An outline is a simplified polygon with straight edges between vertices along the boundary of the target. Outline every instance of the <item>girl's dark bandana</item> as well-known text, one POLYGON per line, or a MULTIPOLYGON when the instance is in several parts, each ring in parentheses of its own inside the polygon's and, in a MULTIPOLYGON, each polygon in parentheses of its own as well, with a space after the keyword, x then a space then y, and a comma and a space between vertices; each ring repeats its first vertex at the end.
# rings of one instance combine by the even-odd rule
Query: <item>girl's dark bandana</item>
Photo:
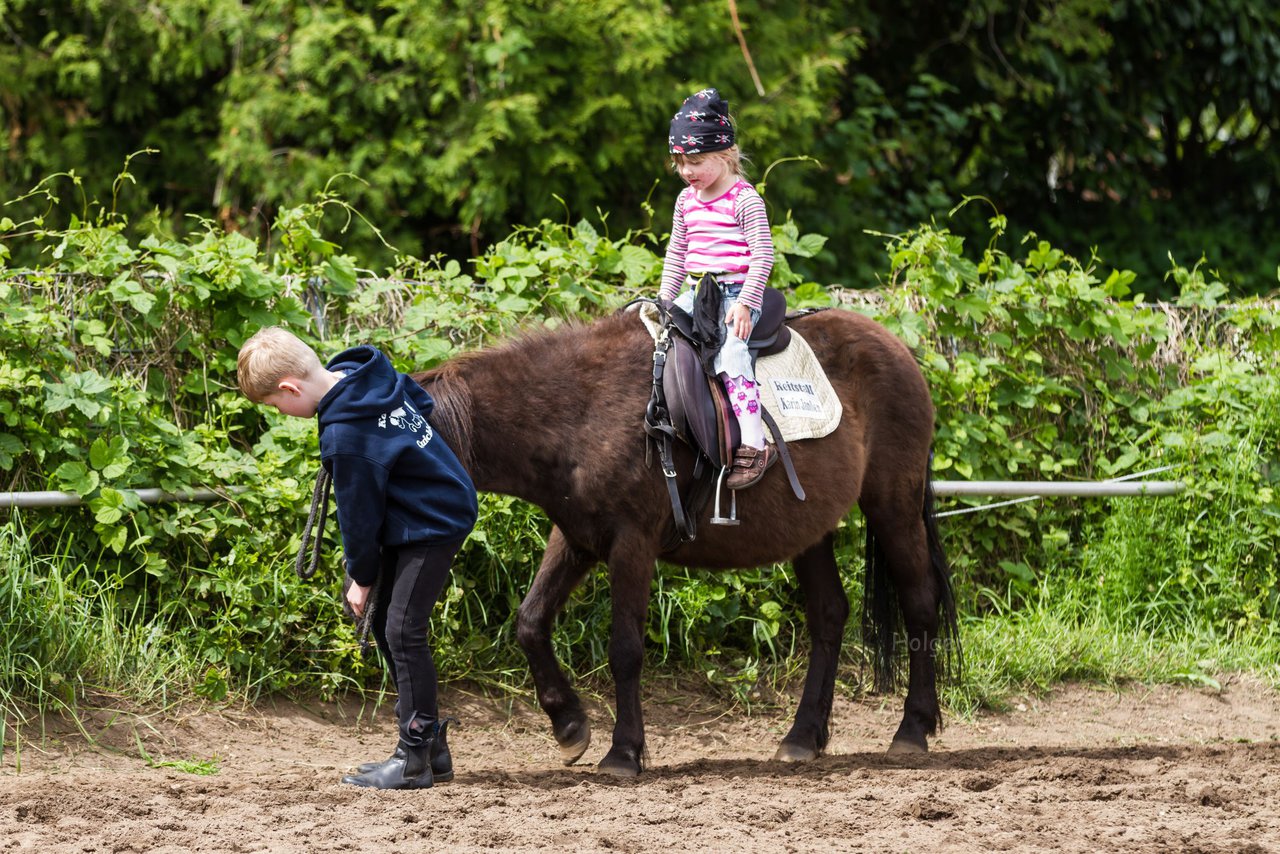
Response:
POLYGON ((669 142, 669 153, 689 155, 725 150, 735 145, 735 134, 729 118, 729 103, 723 99, 715 88, 706 88, 688 97, 673 118, 670 129, 669 142))

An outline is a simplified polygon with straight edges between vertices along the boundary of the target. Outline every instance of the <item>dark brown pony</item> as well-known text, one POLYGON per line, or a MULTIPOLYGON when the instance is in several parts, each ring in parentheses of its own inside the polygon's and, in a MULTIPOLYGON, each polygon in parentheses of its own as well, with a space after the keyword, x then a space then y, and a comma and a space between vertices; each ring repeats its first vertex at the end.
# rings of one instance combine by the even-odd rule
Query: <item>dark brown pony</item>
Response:
MULTIPOLYGON (((878 685, 892 686, 901 625, 910 669, 904 715, 889 751, 923 751, 940 720, 937 673, 959 659, 947 565, 933 525, 928 469, 933 427, 933 403, 910 350, 881 326, 857 313, 830 309, 792 322, 822 363, 844 407, 842 423, 831 436, 790 444, 797 473, 809 496, 803 503, 794 497, 780 466, 738 498, 740 528, 712 527, 703 511, 696 540, 664 551, 673 515, 659 466, 647 467, 643 416, 650 393, 652 339, 632 313, 526 336, 496 348, 466 354, 416 377, 437 401, 432 421, 458 452, 479 489, 517 496, 542 508, 554 524, 540 568, 518 611, 517 638, 528 659, 540 704, 549 716, 566 765, 583 755, 590 741, 589 722, 578 697, 555 659, 551 642, 552 622, 593 565, 607 562, 613 617, 608 659, 615 683, 617 714, 611 747, 598 769, 628 777, 641 771, 645 745, 640 695, 644 629, 656 559, 710 569, 744 568, 791 560, 803 592, 811 641, 809 669, 793 726, 774 757, 791 761, 815 759, 826 746, 839 651, 850 609, 833 551, 833 532, 856 502, 866 517, 868 535, 864 638, 874 650, 878 685)), ((685 475, 692 470, 693 454, 681 446, 676 467, 685 475)))

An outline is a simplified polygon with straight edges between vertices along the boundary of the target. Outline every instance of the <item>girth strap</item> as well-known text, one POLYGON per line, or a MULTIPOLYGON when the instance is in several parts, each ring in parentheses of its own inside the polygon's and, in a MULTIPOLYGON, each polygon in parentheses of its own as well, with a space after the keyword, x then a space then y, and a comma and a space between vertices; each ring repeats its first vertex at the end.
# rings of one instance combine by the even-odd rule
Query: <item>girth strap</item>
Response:
POLYGON ((770 412, 761 404, 760 408, 762 417, 772 433, 792 490, 798 500, 805 501, 806 494, 799 481, 785 441, 782 437, 782 432, 770 412))
POLYGON ((673 513, 676 532, 681 542, 692 541, 696 535, 696 520, 685 511, 680 495, 672 448, 673 440, 679 437, 671 423, 663 388, 663 378, 670 341, 667 329, 663 328, 658 337, 653 355, 652 386, 651 397, 646 409, 644 429, 658 446, 660 462, 673 513))

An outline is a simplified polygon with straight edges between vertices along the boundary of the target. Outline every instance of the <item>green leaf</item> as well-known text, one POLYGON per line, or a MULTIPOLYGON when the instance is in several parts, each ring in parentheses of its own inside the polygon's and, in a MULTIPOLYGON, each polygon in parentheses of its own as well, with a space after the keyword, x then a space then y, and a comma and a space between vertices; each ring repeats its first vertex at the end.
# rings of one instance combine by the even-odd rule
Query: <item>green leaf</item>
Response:
POLYGON ((659 263, 655 255, 647 250, 633 245, 627 245, 621 248, 619 266, 625 276, 625 280, 628 287, 633 287, 646 283, 659 263))
POLYGON ((125 500, 123 493, 109 487, 104 487, 98 496, 89 501, 89 506, 94 511, 96 521, 104 525, 112 525, 120 520, 124 516, 125 500))
POLYGON ((900 328, 900 334, 908 347, 915 348, 919 345, 926 331, 925 321, 920 315, 905 307, 896 317, 900 328))
POLYGON ((99 473, 89 469, 84 463, 77 461, 69 461, 60 465, 54 472, 54 478, 62 490, 75 492, 83 498, 98 488, 100 481, 99 473))
POLYGON ((226 677, 220 669, 211 665, 207 670, 203 681, 195 687, 196 694, 219 703, 227 698, 229 688, 226 677))
POLYGON ((834 296, 819 284, 814 282, 808 282, 798 286, 788 293, 788 306, 794 308, 827 307, 833 305, 834 296))
POLYGON ((1128 471, 1142 456, 1137 450, 1130 450, 1118 457, 1110 467, 1112 472, 1120 473, 1128 471))
POLYGON ((61 411, 71 406, 75 406, 87 417, 92 419, 102 410, 103 405, 96 399, 111 389, 111 382, 100 375, 95 370, 69 374, 62 383, 46 383, 46 394, 45 411, 51 413, 61 411))
POLYGON ((101 470, 110 462, 112 456, 110 448, 107 441, 100 437, 91 444, 89 457, 91 465, 95 468, 101 470))
POLYGON ((1174 672, 1173 677, 1192 684, 1208 688, 1216 692, 1222 692, 1222 686, 1220 682, 1211 676, 1195 671, 1187 671, 1174 672))
POLYGON ((44 412, 51 414, 60 412, 71 406, 76 399, 66 384, 52 384, 46 387, 46 397, 44 405, 44 412))
POLYGON ((342 255, 337 255, 328 259, 322 267, 322 273, 329 284, 331 292, 340 295, 349 295, 357 289, 357 273, 354 260, 350 256, 342 255))
POLYGON ((90 463, 94 468, 100 470, 103 477, 109 481, 114 480, 128 471, 132 463, 131 459, 127 456, 128 440, 121 436, 117 436, 108 441, 102 437, 95 440, 91 446, 89 455, 90 463))
POLYGON ((792 254, 802 257, 810 258, 816 256, 823 248, 828 240, 827 236, 819 234, 804 234, 795 244, 792 254))
POLYGON ((13 469, 15 458, 25 450, 24 445, 16 436, 8 433, 0 433, 0 469, 8 471, 13 469))
POLYGON ((497 302, 497 308, 509 313, 518 314, 522 314, 528 311, 531 305, 527 299, 513 294, 504 297, 497 302))
POLYGON ((985 320, 990 310, 990 304, 978 294, 968 293, 954 302, 955 309, 962 317, 979 324, 985 320))
POLYGON ((1136 280, 1136 273, 1126 270, 1113 270, 1104 284, 1104 289, 1108 296, 1117 299, 1123 298, 1131 292, 1130 285, 1136 280))
POLYGON ((98 522, 95 526, 95 531, 105 546, 113 551, 117 555, 123 552, 127 544, 128 538, 128 528, 123 526, 104 525, 98 522))
POLYGON ((997 564, 1004 572, 1020 581, 1029 583, 1035 581, 1035 575, 1030 566, 1023 562, 1017 562, 1005 560, 1001 560, 997 564))

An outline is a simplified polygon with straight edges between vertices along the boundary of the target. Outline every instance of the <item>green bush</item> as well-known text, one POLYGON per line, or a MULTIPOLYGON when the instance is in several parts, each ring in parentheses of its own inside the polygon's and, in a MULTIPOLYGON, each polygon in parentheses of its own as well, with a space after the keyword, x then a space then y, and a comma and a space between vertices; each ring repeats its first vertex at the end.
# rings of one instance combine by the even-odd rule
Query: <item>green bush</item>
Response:
POLYGON ((1179 589, 1193 611, 1224 621, 1268 619, 1275 616, 1278 528, 1270 521, 1280 509, 1274 487, 1280 477, 1280 410, 1277 405, 1280 317, 1274 303, 1218 304, 1226 286, 1205 278, 1202 267, 1173 267, 1169 274, 1181 287, 1176 304, 1145 303, 1131 272, 1097 270, 1028 235, 1026 258, 1013 258, 998 248, 1005 223, 992 219, 992 244, 971 261, 956 236, 930 227, 890 238, 891 284, 879 309, 887 323, 918 349, 939 409, 933 474, 943 479, 1107 479, 1158 468, 1190 485, 1182 496, 1140 501, 1146 525, 1133 528, 1112 502, 1084 501, 1025 503, 948 522, 948 546, 970 592, 1007 583, 1032 590, 1037 573, 1066 563, 1072 573, 1107 565, 1132 573, 1145 595, 1113 578, 1117 608, 1179 589), (1125 562, 1103 549, 1102 563, 1093 565, 1095 537, 1111 548, 1130 550, 1125 562), (1187 566, 1220 579, 1192 591, 1187 566), (1141 549, 1166 550, 1173 562, 1141 560, 1141 549), (1134 536, 1166 532, 1171 539, 1134 536))

